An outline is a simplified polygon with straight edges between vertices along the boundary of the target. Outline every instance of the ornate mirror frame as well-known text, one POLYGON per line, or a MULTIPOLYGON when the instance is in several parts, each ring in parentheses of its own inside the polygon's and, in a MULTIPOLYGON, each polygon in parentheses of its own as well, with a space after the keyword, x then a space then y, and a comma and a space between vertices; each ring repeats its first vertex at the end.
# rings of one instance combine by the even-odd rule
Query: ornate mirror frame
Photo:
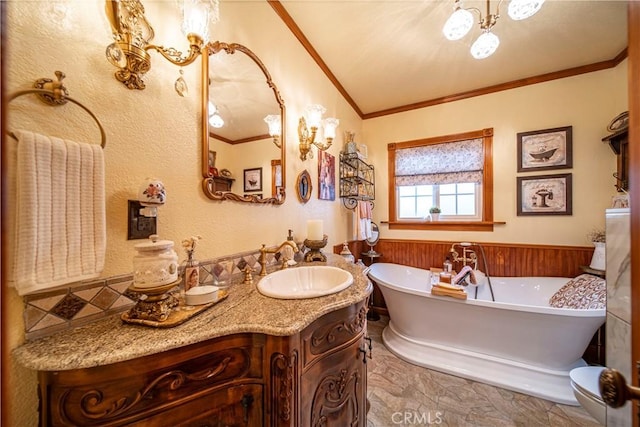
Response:
POLYGON ((286 135, 285 116, 285 105, 276 86, 273 82, 269 72, 259 58, 248 47, 235 43, 228 43, 217 41, 208 43, 203 49, 202 60, 202 143, 202 188, 205 195, 211 200, 231 200, 248 203, 271 204, 283 204, 286 197, 285 185, 286 181, 285 174, 286 169, 285 154, 286 135), (214 176, 209 167, 210 146, 209 107, 209 56, 222 51, 232 55, 239 51, 248 56, 260 69, 264 74, 266 83, 273 92, 276 101, 280 109, 281 125, 280 148, 280 180, 281 184, 277 189, 277 193, 265 198, 259 198, 254 195, 241 195, 230 192, 214 191, 213 180, 214 176))
POLYGON ((378 242, 380 238, 379 232, 379 228, 377 224, 378 223, 372 222, 371 226, 372 230, 372 234, 370 238, 365 239, 365 241, 373 250, 373 248, 378 242))

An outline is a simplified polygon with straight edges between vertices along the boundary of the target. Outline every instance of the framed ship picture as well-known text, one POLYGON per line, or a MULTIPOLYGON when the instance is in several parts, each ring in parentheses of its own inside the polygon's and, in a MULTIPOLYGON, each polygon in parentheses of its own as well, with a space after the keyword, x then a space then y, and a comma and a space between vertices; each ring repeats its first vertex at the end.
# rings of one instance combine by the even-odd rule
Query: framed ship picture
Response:
POLYGON ((518 133, 517 140, 518 172, 524 172, 538 170, 543 170, 564 169, 572 167, 572 126, 518 133))
POLYGON ((244 192, 258 191, 262 191, 262 168, 244 169, 244 192))

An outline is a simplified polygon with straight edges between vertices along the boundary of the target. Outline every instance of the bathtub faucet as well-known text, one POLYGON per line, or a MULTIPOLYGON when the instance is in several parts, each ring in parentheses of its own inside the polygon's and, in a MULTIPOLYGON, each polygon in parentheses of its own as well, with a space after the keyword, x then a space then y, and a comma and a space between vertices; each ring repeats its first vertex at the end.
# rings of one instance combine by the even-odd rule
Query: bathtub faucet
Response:
POLYGON ((472 269, 477 270, 478 264, 478 258, 476 252, 470 246, 476 246, 477 244, 466 242, 462 242, 460 243, 452 243, 449 253, 450 252, 452 258, 452 262, 461 262, 463 267, 469 265, 472 269), (457 251, 461 249, 462 255, 457 251))
MULTIPOLYGON (((479 249, 482 256, 484 269, 484 273, 486 276, 491 296, 492 301, 495 301, 495 298, 491 282, 491 278, 488 269, 487 259, 483 247, 479 243, 462 242, 458 243, 452 243, 449 253, 450 252, 453 262, 461 262, 462 266, 461 269, 468 265, 474 270, 478 270, 478 258, 476 252, 470 247, 474 247, 479 249), (461 250, 462 254, 461 256, 457 249, 461 250)), ((476 299, 477 299, 478 288, 475 289, 476 299)))

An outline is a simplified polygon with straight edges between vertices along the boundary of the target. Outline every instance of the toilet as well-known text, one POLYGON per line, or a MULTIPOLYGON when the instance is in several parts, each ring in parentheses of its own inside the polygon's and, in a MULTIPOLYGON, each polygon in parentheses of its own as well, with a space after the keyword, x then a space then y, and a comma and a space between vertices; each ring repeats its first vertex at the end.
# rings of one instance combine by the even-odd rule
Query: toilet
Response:
POLYGON ((599 388, 599 377, 601 373, 605 368, 600 366, 586 366, 571 370, 569 374, 575 397, 583 408, 602 425, 606 425, 606 406, 600 395, 599 388))

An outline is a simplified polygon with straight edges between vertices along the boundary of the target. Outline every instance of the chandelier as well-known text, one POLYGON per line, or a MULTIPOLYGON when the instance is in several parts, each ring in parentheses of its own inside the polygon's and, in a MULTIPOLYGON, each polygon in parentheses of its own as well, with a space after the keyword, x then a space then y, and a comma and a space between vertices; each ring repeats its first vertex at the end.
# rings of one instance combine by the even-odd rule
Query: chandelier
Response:
MULTIPOLYGON (((470 51, 471 55, 477 59, 483 59, 488 57, 496 51, 500 43, 499 37, 491 31, 500 16, 499 11, 502 0, 499 1, 494 14, 490 13, 490 0, 486 0, 486 12, 484 17, 479 9, 474 7, 468 8, 462 8, 462 0, 455 0, 454 11, 445 24, 443 28, 443 33, 448 40, 458 40, 465 36, 472 28, 474 21, 472 11, 476 12, 479 16, 479 23, 482 31, 480 35, 472 45, 470 51)), ((514 20, 522 20, 530 17, 539 11, 545 0, 510 0, 508 8, 508 15, 514 20)))

